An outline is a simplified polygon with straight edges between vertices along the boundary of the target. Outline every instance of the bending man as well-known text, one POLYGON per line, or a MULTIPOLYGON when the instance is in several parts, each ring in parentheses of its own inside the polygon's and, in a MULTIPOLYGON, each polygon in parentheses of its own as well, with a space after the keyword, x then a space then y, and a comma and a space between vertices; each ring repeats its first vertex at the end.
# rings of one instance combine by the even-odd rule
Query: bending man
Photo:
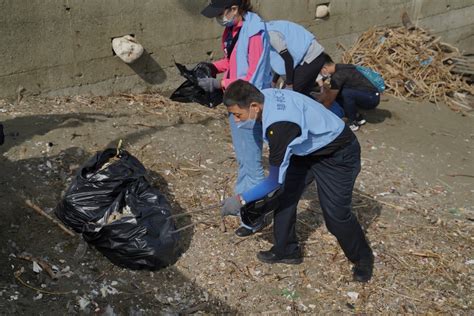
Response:
POLYGON ((222 211, 222 215, 232 215, 238 213, 242 205, 260 199, 280 187, 280 208, 274 212, 274 245, 270 250, 258 252, 257 258, 264 263, 276 263, 297 264, 302 262, 302 252, 297 239, 296 230, 296 221, 297 205, 305 187, 305 180, 308 172, 312 173, 316 182, 320 202, 327 228, 337 239, 347 258, 354 264, 354 279, 361 282, 367 282, 372 277, 373 261, 372 252, 359 223, 352 211, 352 193, 355 181, 360 169, 360 146, 353 132, 337 117, 323 106, 312 99, 290 90, 268 89, 261 91, 245 81, 239 80, 229 86, 224 96, 224 103, 237 122, 247 122, 251 124, 262 121, 264 140, 269 144, 270 152, 269 156, 270 174, 263 182, 242 194, 226 199, 222 211))

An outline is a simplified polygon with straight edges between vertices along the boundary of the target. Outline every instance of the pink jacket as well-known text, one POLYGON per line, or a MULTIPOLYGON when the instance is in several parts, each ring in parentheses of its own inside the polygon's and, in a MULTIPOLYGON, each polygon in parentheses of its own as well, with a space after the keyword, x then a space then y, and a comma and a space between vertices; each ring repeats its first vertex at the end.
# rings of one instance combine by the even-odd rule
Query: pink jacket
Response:
MULTIPOLYGON (((244 78, 237 78, 237 47, 239 44, 239 39, 237 42, 229 59, 225 57, 213 63, 219 73, 224 73, 224 76, 221 82, 223 89, 227 88, 230 84, 238 79, 249 81, 252 77, 258 65, 261 56, 263 52, 263 41, 261 33, 251 37, 249 41, 248 60, 249 66, 247 74, 244 78)), ((241 28, 244 22, 240 20, 239 24, 232 28, 232 35, 235 36, 241 28)), ((230 29, 226 28, 222 37, 222 48, 224 51, 225 39, 230 29)))

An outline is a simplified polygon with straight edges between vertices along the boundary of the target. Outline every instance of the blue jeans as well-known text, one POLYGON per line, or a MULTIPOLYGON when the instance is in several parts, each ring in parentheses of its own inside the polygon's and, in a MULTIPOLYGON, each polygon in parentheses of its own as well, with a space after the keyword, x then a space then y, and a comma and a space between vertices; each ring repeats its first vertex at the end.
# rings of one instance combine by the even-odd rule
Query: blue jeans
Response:
POLYGON ((329 110, 335 114, 340 118, 343 118, 344 116, 344 111, 342 107, 335 101, 334 101, 329 109, 329 110))
POLYGON ((368 110, 373 109, 379 105, 380 101, 380 93, 376 92, 363 91, 347 88, 342 88, 337 99, 337 102, 342 105, 347 118, 349 119, 349 122, 356 120, 357 112, 357 107, 368 110))
POLYGON ((237 126, 233 115, 229 115, 229 119, 232 139, 238 165, 238 174, 235 187, 235 194, 240 194, 250 189, 264 180, 264 171, 262 163, 262 149, 263 143, 262 126, 261 122, 256 122, 254 129, 237 128, 237 126))

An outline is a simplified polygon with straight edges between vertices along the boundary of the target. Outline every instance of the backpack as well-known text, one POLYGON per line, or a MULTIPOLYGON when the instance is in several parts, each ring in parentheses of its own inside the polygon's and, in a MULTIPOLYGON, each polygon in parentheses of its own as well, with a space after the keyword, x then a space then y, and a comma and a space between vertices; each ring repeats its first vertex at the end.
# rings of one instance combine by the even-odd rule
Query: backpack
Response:
POLYGON ((357 65, 355 65, 356 69, 367 79, 371 82, 371 83, 380 93, 384 92, 385 88, 385 83, 383 77, 377 72, 369 68, 357 65))

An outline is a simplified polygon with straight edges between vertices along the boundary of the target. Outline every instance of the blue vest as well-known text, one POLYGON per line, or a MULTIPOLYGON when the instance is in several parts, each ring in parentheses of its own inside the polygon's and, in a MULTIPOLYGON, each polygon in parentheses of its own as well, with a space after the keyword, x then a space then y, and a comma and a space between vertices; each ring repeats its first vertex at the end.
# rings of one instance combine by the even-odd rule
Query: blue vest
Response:
MULTIPOLYGON (((280 32, 285 38, 289 52, 292 56, 294 60, 294 68, 302 62, 311 44, 315 38, 313 34, 300 25, 292 22, 280 20, 282 21, 273 21, 267 22, 267 30, 280 32)), ((270 56, 271 68, 280 75, 285 75, 285 64, 283 59, 275 49, 271 47, 270 56)))
POLYGON ((278 183, 283 184, 290 161, 291 155, 305 156, 314 152, 322 148, 330 143, 340 135, 344 128, 344 122, 321 104, 308 97, 293 91, 281 89, 266 89, 262 91, 265 97, 262 120, 264 141, 268 143, 266 136, 266 131, 273 123, 286 121, 297 124, 301 129, 301 135, 292 141, 288 146, 282 163, 279 170, 279 176, 278 183))
POLYGON ((248 53, 249 39, 253 36, 261 33, 263 41, 263 52, 261 56, 255 72, 249 82, 251 83, 259 89, 270 88, 272 78, 270 60, 269 56, 270 52, 270 47, 268 34, 266 30, 266 26, 262 19, 256 14, 248 11, 244 17, 244 21, 239 35, 239 39, 236 45, 237 55, 236 54, 237 64, 237 77, 241 78, 246 76, 248 71, 248 53))

